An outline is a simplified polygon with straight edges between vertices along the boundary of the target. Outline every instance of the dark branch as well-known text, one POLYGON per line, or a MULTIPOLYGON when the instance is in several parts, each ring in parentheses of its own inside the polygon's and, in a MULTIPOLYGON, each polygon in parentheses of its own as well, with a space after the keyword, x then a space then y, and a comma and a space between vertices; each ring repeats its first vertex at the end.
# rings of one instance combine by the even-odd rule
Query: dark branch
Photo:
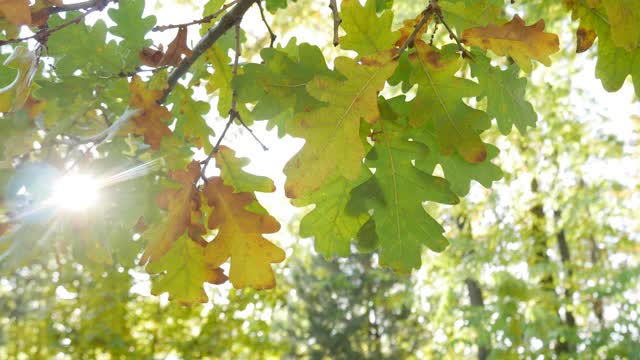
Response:
POLYGON ((158 102, 163 103, 171 92, 181 77, 185 75, 198 58, 202 55, 223 35, 242 18, 245 13, 256 0, 239 0, 236 4, 228 13, 224 15, 216 25, 208 30, 207 32, 195 46, 192 51, 192 56, 186 58, 169 74, 168 81, 168 86, 162 97, 158 102))

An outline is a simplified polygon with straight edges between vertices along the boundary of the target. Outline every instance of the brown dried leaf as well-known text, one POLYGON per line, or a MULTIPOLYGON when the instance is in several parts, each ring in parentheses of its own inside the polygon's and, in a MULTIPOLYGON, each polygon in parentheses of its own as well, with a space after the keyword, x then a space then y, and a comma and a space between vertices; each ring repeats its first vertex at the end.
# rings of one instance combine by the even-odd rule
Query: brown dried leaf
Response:
POLYGON ((177 66, 182 60, 182 56, 188 57, 191 56, 192 52, 186 44, 188 30, 186 26, 180 27, 176 36, 172 42, 169 45, 166 52, 163 52, 162 47, 157 50, 149 48, 145 48, 140 52, 139 56, 143 64, 152 67, 157 67, 170 65, 171 66, 177 66))

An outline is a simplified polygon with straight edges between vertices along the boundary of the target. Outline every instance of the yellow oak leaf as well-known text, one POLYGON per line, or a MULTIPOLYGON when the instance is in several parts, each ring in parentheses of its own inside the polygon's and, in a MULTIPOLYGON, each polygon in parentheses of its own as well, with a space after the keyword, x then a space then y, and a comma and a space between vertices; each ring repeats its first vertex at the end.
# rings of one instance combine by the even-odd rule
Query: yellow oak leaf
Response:
POLYGON ((218 267, 228 259, 231 258, 229 278, 235 288, 251 287, 257 289, 266 289, 275 287, 275 277, 270 264, 282 262, 285 258, 285 252, 280 248, 261 235, 267 233, 275 233, 281 228, 277 220, 268 214, 249 211, 248 207, 255 206, 257 202, 255 195, 247 192, 235 193, 233 187, 224 185, 222 178, 218 177, 209 178, 203 191, 205 197, 212 208, 208 223, 210 229, 218 229, 217 236, 205 247, 205 255, 207 263, 214 267, 218 267))
POLYGON ((35 53, 22 46, 18 46, 10 56, 5 60, 4 65, 17 70, 17 74, 14 81, 0 90, 0 112, 9 112, 21 109, 24 105, 30 93, 32 81, 37 69, 37 59, 35 53))
POLYGON ((360 125, 362 120, 374 124, 380 116, 377 105, 378 92, 383 89, 386 81, 396 69, 398 62, 392 60, 392 52, 384 52, 368 57, 363 57, 360 63, 346 57, 338 57, 335 61, 335 68, 346 80, 340 80, 323 76, 317 76, 306 85, 307 91, 317 99, 328 103, 329 105, 301 113, 288 125, 287 131, 293 136, 305 138, 306 142, 302 149, 285 165, 284 172, 287 176, 284 193, 290 198, 298 198, 342 176, 350 180, 356 179, 360 173, 365 150, 360 137, 360 125))
POLYGON ((462 42, 472 46, 477 46, 487 50, 489 49, 498 55, 504 55, 512 57, 517 64, 526 72, 531 72, 531 59, 537 60, 546 66, 551 65, 550 55, 559 51, 559 37, 555 34, 543 32, 545 25, 544 20, 540 20, 532 25, 526 26, 524 21, 516 14, 511 21, 499 26, 491 24, 485 27, 477 27, 465 30, 462 34, 462 42))
POLYGON ((4 18, 11 23, 18 25, 27 25, 31 24, 31 11, 29 7, 29 0, 0 0, 0 18, 4 18))
POLYGON ((140 135, 144 135, 144 142, 150 145, 152 149, 157 150, 160 148, 160 144, 164 136, 170 136, 172 133, 165 121, 172 118, 171 112, 164 107, 158 104, 157 100, 163 96, 163 90, 149 88, 147 83, 143 82, 138 76, 134 76, 129 86, 132 97, 129 104, 132 108, 141 110, 141 112, 132 119, 135 125, 134 133, 140 135))
POLYGON ((180 184, 179 189, 169 189, 158 195, 156 201, 159 207, 168 210, 167 221, 151 227, 145 232, 145 237, 149 241, 139 263, 144 264, 148 261, 155 261, 164 255, 172 246, 175 241, 187 231, 192 239, 202 245, 207 243, 200 237, 207 231, 199 221, 202 215, 200 211, 200 194, 194 184, 200 175, 200 164, 196 161, 192 161, 184 171, 171 171, 169 176, 180 184))
POLYGON ((640 8, 637 0, 603 0, 602 2, 607 12, 611 30, 611 38, 615 45, 623 48, 632 53, 640 44, 640 8))

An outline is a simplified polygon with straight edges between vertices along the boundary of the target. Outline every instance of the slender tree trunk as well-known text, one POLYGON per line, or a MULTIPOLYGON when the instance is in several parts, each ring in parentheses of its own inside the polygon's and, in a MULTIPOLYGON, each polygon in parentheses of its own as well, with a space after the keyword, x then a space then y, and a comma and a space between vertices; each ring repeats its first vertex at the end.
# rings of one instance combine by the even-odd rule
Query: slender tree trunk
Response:
MULTIPOLYGON (((604 323, 603 310, 603 303, 602 299, 598 293, 598 297, 592 300, 592 307, 595 315, 601 327, 604 323)), ((593 267, 600 262, 600 252, 597 244, 593 236, 589 236, 590 252, 590 259, 593 267)))
MULTIPOLYGON (((470 302, 472 306, 482 309, 484 306, 483 294, 479 284, 477 280, 470 278, 466 278, 465 282, 469 295, 470 302)), ((482 345, 478 340, 478 360, 487 360, 490 350, 484 345, 482 345)))
MULTIPOLYGON (((570 252, 566 238, 566 234, 563 228, 556 235, 558 248, 563 266, 566 272, 568 282, 570 283, 572 278, 573 274, 570 252)), ((566 339, 558 344, 558 352, 575 352, 575 343, 570 339, 566 339)), ((574 334, 575 333, 576 323, 573 313, 567 308, 565 308, 565 319, 564 321, 574 334)), ((567 303, 571 303, 573 292, 570 284, 565 289, 564 296, 567 303)), ((560 213, 556 212, 555 216, 559 219, 560 213)))

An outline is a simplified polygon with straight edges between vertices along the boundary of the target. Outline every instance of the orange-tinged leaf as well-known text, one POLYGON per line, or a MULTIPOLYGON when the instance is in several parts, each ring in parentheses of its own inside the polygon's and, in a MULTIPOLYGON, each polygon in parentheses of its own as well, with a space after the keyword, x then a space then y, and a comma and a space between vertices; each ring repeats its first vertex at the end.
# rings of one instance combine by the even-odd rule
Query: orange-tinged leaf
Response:
POLYGON ((209 243, 205 249, 206 262, 213 267, 218 267, 228 259, 231 258, 229 278, 235 288, 241 288, 250 287, 258 289, 274 288, 275 284, 275 276, 270 264, 282 262, 285 258, 285 252, 280 248, 262 236, 262 234, 278 232, 280 225, 276 219, 267 214, 259 214, 246 209, 257 202, 255 195, 251 193, 234 193, 233 187, 224 185, 222 178, 216 177, 209 179, 204 188, 204 195, 212 209, 207 225, 211 229, 218 229, 218 233, 215 239, 209 243))
POLYGON ((142 81, 138 76, 134 76, 128 87, 132 95, 130 102, 131 107, 142 110, 141 113, 133 118, 135 125, 134 133, 140 135, 144 135, 144 142, 150 145, 155 150, 159 149, 162 137, 172 135, 171 131, 165 122, 172 118, 172 114, 165 107, 158 104, 157 100, 161 98, 163 94, 163 90, 152 89, 148 88, 148 84, 142 81))
POLYGON ((577 36, 577 40, 576 53, 581 53, 589 49, 593 44, 597 36, 596 32, 594 30, 586 28, 580 26, 577 30, 576 34, 577 36))
MULTIPOLYGON (((396 46, 400 47, 406 42, 415 29, 416 25, 419 23, 423 16, 423 14, 419 14, 415 19, 411 19, 403 21, 403 27, 399 29, 400 37, 396 43, 396 46)), ((427 32, 429 23, 431 18, 429 18, 427 22, 418 32, 415 39, 421 39, 423 35, 427 32)))
POLYGON ((480 47, 486 50, 489 49, 499 55, 504 55, 512 57, 517 64, 526 72, 531 72, 531 59, 535 59, 547 66, 551 65, 550 55, 559 51, 559 40, 557 34, 547 33, 543 31, 545 26, 544 20, 540 20, 532 25, 526 26, 524 21, 516 14, 511 21, 500 26, 491 24, 485 27, 477 27, 465 30, 462 34, 462 41, 466 44, 480 47))
POLYGON ((31 24, 31 11, 29 7, 29 0, 0 0, 0 17, 4 18, 11 23, 18 25, 27 25, 31 24))
POLYGON ((159 50, 155 50, 148 48, 143 48, 139 55, 140 58, 143 64, 152 67, 167 66, 165 65, 177 66, 182 60, 182 56, 188 57, 191 56, 192 52, 187 45, 186 41, 187 39, 188 31, 186 26, 180 26, 175 38, 169 45, 166 52, 163 52, 161 47, 159 50))
POLYGON ((193 239, 200 243, 205 242, 200 238, 203 233, 203 226, 197 221, 191 221, 201 215, 200 210, 200 194, 194 184, 200 175, 200 164, 196 161, 192 161, 184 171, 172 171, 169 176, 181 185, 179 189, 169 189, 158 195, 156 200, 159 207, 168 210, 168 217, 163 223, 150 227, 145 233, 145 237, 148 238, 148 243, 139 263, 143 264, 149 261, 153 262, 161 257, 170 249, 174 242, 188 230, 193 239))

